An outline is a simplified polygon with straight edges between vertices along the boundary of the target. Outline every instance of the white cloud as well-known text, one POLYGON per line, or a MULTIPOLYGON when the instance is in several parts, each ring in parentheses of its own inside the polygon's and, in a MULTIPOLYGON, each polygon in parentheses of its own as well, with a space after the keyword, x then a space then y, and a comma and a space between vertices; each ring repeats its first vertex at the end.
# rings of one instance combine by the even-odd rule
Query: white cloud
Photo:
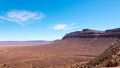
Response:
POLYGON ((19 11, 21 10, 13 10, 11 11, 10 11, 2 15, 0 15, 0 18, 1 20, 13 22, 21 24, 25 24, 25 22, 32 21, 37 21, 42 19, 45 15, 41 12, 34 12, 23 10, 19 11))
POLYGON ((70 23, 72 24, 57 24, 52 27, 54 30, 68 30, 73 29, 77 27, 75 23, 70 23))
POLYGON ((68 25, 66 24, 58 24, 52 27, 54 28, 52 29, 57 30, 65 30, 68 25))

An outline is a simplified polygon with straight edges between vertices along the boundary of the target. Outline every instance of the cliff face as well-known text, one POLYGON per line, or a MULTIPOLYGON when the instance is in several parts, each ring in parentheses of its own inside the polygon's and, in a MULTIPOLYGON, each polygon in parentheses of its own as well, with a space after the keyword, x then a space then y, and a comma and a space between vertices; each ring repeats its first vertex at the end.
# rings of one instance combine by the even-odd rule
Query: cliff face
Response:
POLYGON ((113 29, 102 31, 95 30, 87 29, 83 29, 82 31, 78 31, 67 34, 63 37, 63 41, 64 39, 75 38, 120 38, 120 28, 115 28, 117 29, 113 29))

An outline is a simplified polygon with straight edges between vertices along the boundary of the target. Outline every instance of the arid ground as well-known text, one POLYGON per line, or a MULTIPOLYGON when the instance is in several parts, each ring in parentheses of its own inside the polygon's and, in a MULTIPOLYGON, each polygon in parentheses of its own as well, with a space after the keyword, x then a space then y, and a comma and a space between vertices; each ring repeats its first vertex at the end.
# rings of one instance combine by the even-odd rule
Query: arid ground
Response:
POLYGON ((75 39, 64 40, 53 42, 55 43, 43 44, 34 44, 30 45, 26 44, 18 44, 12 45, 14 44, 9 45, 1 44, 0 47, 0 68, 69 68, 73 65, 79 63, 84 63, 96 57, 100 54, 106 49, 110 46, 110 44, 114 43, 116 39, 106 39, 102 38, 96 39, 97 38, 91 39, 85 39, 83 38, 79 39, 75 38, 75 39))

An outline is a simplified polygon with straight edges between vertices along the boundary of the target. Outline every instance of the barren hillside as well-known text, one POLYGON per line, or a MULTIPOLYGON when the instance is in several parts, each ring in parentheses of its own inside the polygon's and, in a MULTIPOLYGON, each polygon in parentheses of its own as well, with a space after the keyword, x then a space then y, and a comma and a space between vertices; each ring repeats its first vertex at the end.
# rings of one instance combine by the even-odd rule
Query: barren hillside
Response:
POLYGON ((79 68, 77 67, 82 68, 96 68, 109 67, 114 67, 112 68, 117 67, 119 68, 120 64, 120 41, 119 41, 115 44, 113 44, 101 54, 97 57, 87 63, 81 64, 76 64, 73 66, 71 67, 74 68, 79 68))

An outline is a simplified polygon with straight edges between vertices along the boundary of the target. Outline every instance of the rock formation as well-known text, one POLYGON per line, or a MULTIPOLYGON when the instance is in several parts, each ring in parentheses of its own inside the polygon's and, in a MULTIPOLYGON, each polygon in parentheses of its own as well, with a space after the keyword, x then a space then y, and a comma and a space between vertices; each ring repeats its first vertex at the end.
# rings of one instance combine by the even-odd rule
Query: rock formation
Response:
POLYGON ((79 64, 72 67, 70 68, 94 68, 107 67, 113 67, 120 66, 120 42, 116 43, 118 44, 113 44, 101 54, 99 54, 101 55, 91 61, 88 62, 88 63, 80 65, 79 64))
POLYGON ((63 41, 64 39, 75 38, 120 38, 120 28, 115 28, 117 29, 113 29, 102 31, 93 30, 89 29, 83 29, 82 31, 78 31, 67 34, 63 37, 63 41))

